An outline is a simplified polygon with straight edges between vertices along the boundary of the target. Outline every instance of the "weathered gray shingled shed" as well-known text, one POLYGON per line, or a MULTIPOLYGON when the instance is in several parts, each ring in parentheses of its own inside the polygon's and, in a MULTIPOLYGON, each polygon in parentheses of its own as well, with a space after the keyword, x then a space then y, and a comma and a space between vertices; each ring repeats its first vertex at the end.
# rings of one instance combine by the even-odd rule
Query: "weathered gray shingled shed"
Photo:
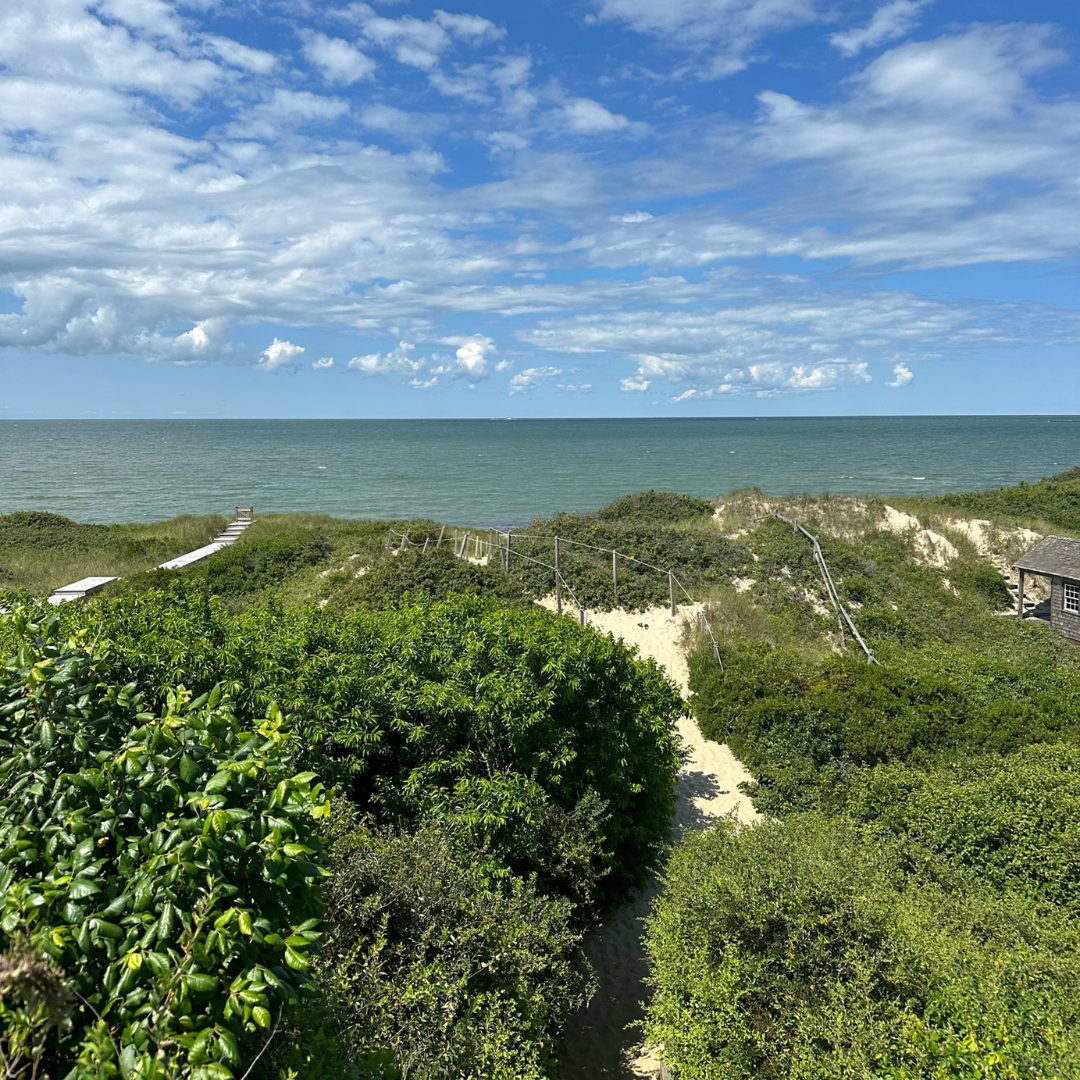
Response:
POLYGON ((1048 536, 1014 563, 1019 578, 1018 599, 1018 617, 1023 618, 1025 574, 1032 573, 1051 578, 1050 617, 1051 625, 1060 630, 1070 639, 1080 642, 1080 540, 1048 536))

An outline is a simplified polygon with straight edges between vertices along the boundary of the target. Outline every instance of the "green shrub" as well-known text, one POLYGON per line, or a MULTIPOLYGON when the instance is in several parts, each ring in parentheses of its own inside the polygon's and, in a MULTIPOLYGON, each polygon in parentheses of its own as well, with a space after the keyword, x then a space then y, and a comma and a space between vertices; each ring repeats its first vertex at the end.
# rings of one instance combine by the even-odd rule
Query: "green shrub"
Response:
POLYGON ((320 532, 301 532, 293 535, 278 535, 250 541, 243 539, 215 553, 207 559, 201 568, 210 592, 224 597, 237 597, 260 592, 279 583, 299 569, 321 563, 333 550, 332 543, 320 532))
POLYGON ((1073 662, 1058 662, 1055 649, 1009 657, 941 645, 892 654, 880 668, 853 657, 830 656, 818 662, 789 649, 748 649, 726 657, 722 672, 706 650, 690 659, 691 707, 704 735, 728 744, 756 777, 755 800, 758 808, 770 814, 808 808, 828 799, 852 767, 895 762, 928 763, 946 752, 1007 752, 1031 743, 1080 737, 1080 673, 1073 662))
POLYGON ((197 699, 181 687, 167 690, 161 715, 150 712, 134 687, 118 681, 106 655, 85 645, 86 636, 64 637, 55 610, 20 607, 2 619, 12 654, 0 672, 0 947, 23 937, 59 966, 78 1001, 71 1032, 57 1026, 49 1048, 51 1067, 75 1077, 227 1078, 243 1065, 239 1040, 247 1033, 268 1033, 283 1008, 312 986, 306 972, 319 939, 319 845, 311 822, 329 810, 312 773, 293 775, 294 744, 276 707, 261 721, 241 723, 218 688, 197 699))
POLYGON ((687 837, 675 851, 647 935, 655 993, 647 1012, 646 1033, 683 1080, 883 1078, 949 1080, 1077 1077, 1080 1060, 1080 935, 1075 924, 1045 913, 1023 899, 992 897, 932 868, 914 874, 894 843, 874 842, 854 827, 813 814, 738 831, 730 824, 687 837))
POLYGON ((1043 479, 1035 483, 978 491, 940 495, 928 498, 925 502, 929 507, 961 511, 968 515, 995 518, 1018 518, 1045 522, 1070 532, 1080 532, 1080 466, 1043 479))
POLYGON ((589 909, 589 895, 606 904, 646 878, 667 835, 679 758, 675 722, 683 707, 678 693, 652 661, 639 661, 621 644, 537 608, 510 608, 467 596, 421 608, 283 613, 272 604, 235 615, 199 591, 178 584, 170 594, 152 593, 59 610, 68 626, 109 641, 114 668, 160 706, 169 687, 181 683, 199 694, 224 684, 240 717, 254 722, 275 701, 292 719, 306 765, 330 783, 344 784, 358 806, 388 826, 409 830, 428 817, 452 822, 517 874, 537 875, 541 889, 572 897, 589 909))
POLYGON ((903 765, 882 766, 860 776, 843 796, 844 814, 915 846, 941 855, 982 882, 1000 891, 1017 891, 1036 899, 1060 904, 1080 915, 1080 747, 1073 745, 1038 745, 1003 757, 995 754, 946 764, 926 771, 903 765))
POLYGON ((364 604, 374 607, 390 607, 445 600, 451 594, 470 594, 511 603, 525 603, 529 600, 521 585, 492 566, 482 565, 457 557, 446 547, 427 551, 412 549, 381 559, 363 575, 333 593, 332 602, 337 607, 364 604))
POLYGON ((60 515, 42 511, 17 511, 0 517, 0 548, 28 548, 44 550, 81 551, 105 546, 109 541, 110 527, 106 525, 81 524, 60 515))
POLYGON ((716 506, 712 501, 688 495, 651 490, 622 497, 607 504, 596 512, 596 517, 605 522, 617 522, 622 521, 640 525, 646 523, 664 525, 711 516, 716 506))
POLYGON ((444 826, 428 823, 409 836, 355 827, 339 836, 332 853, 333 877, 327 892, 327 917, 332 927, 318 971, 343 1039, 358 1057, 385 1046, 405 1076, 426 1080, 456 1077, 492 1080, 535 1080, 554 1075, 560 1030, 567 1015, 583 1002, 587 985, 575 961, 581 937, 571 927, 574 915, 567 901, 543 897, 525 878, 491 879, 444 826))

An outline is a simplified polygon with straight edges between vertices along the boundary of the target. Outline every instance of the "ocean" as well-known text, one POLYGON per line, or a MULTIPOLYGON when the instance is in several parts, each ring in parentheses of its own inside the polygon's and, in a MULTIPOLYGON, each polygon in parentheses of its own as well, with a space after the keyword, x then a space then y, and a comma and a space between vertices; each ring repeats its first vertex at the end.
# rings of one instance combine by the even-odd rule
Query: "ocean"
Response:
POLYGON ((238 505, 253 505, 257 513, 303 511, 346 517, 430 517, 459 525, 508 526, 559 510, 589 510, 621 495, 651 488, 714 496, 753 485, 775 495, 799 492, 910 494, 967 490, 1033 480, 1080 464, 1080 418, 1039 416, 940 417, 401 420, 297 420, 0 421, 0 514, 33 507, 92 522, 154 521, 186 513, 231 512, 238 505))

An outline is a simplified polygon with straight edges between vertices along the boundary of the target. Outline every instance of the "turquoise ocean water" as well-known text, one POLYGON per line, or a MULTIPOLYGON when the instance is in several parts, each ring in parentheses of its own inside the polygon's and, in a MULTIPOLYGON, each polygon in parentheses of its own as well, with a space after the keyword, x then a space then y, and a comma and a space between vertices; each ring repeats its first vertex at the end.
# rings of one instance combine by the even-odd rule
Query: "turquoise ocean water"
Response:
POLYGON ((256 512, 309 511, 348 517, 431 517, 452 523, 508 526, 551 511, 592 509, 620 495, 652 487, 712 496, 750 485, 769 492, 933 493, 1029 481, 1080 464, 1080 421, 1071 417, 994 417, 516 420, 342 420, 0 421, 0 513, 27 508, 47 509, 81 521, 155 521, 183 513, 229 512, 238 504, 254 504, 256 512))

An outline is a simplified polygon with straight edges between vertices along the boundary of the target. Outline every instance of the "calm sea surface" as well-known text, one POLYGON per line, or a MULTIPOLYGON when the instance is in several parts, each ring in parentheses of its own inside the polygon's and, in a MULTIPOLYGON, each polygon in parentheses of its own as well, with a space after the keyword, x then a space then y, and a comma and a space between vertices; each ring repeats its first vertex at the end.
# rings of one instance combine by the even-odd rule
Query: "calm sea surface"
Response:
POLYGON ((753 484, 768 492, 933 493, 1029 481, 1080 464, 1080 421, 1072 417, 995 417, 860 418, 343 421, 0 421, 0 513, 27 508, 47 509, 78 520, 106 522, 158 520, 183 513, 230 512, 236 505, 253 504, 257 511, 311 511, 349 517, 431 517, 453 523, 506 526, 557 510, 592 509, 619 495, 654 487, 710 497, 753 484))

